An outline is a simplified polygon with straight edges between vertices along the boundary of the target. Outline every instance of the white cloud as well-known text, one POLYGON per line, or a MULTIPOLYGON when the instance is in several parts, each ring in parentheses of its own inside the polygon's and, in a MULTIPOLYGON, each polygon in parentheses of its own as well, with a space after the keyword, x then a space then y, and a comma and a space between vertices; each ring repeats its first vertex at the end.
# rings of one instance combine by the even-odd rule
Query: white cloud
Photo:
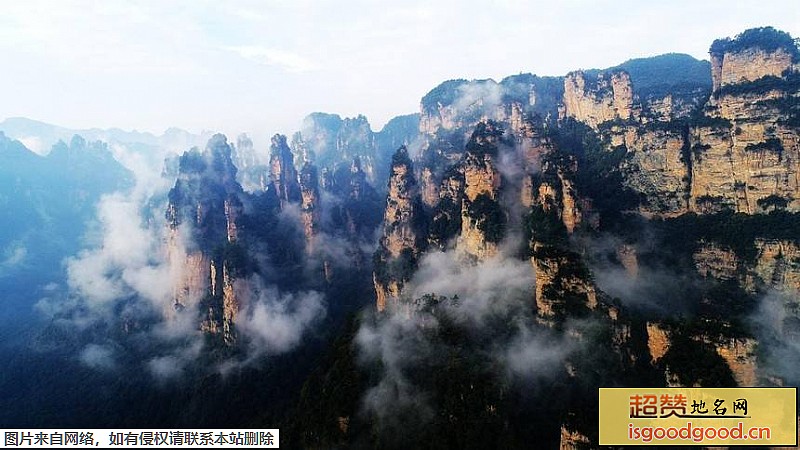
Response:
POLYGON ((530 263, 501 255, 473 264, 464 261, 456 251, 449 252, 432 252, 423 257, 414 276, 405 289, 410 298, 418 298, 427 294, 433 294, 449 297, 458 296, 461 304, 460 310, 464 317, 478 324, 489 317, 507 313, 509 309, 518 306, 521 298, 533 301, 534 276, 530 263))
POLYGON ((170 355, 152 358, 147 364, 152 375, 156 378, 163 381, 180 376, 183 372, 184 367, 186 363, 176 356, 170 355))
MULTIPOLYGON (((85 328, 89 325, 115 324, 121 316, 149 323, 148 329, 130 331, 143 334, 143 342, 154 343, 159 352, 144 363, 150 374, 160 381, 165 381, 179 376, 196 361, 204 345, 205 337, 199 329, 199 309, 190 309, 169 318, 159 315, 171 305, 177 280, 183 279, 184 266, 181 258, 170 258, 164 244, 169 241, 164 217, 166 192, 171 184, 162 178, 158 155, 143 155, 120 145, 113 145, 111 149, 117 159, 135 174, 136 184, 132 190, 104 196, 97 205, 98 243, 66 261, 69 297, 58 296, 58 292, 50 292, 36 304, 37 310, 70 326, 85 328)), ((282 292, 255 275, 248 278, 235 279, 233 287, 242 307, 235 321, 241 340, 247 351, 214 367, 224 373, 229 369, 254 362, 261 357, 290 351, 300 345, 307 332, 325 316, 327 307, 322 293, 314 291, 282 292)), ((113 356, 108 346, 93 345, 84 348, 79 357, 84 364, 96 368, 113 367, 113 356)), ((179 234, 185 238, 191 234, 182 228, 179 234)), ((190 243, 177 242, 184 250, 190 243)), ((120 340, 119 344, 123 349, 128 341, 120 340)))
POLYGON ((7 269, 16 267, 23 263, 27 257, 27 249, 23 244, 19 244, 9 246, 3 255, 4 259, 0 263, 0 269, 7 269))
POLYGON ((296 295, 292 294, 281 295, 276 289, 272 288, 261 292, 257 300, 237 318, 236 324, 243 333, 252 340, 252 345, 256 353, 278 354, 288 351, 296 347, 309 327, 324 316, 326 307, 324 303, 322 294, 315 292, 304 292, 296 295))
POLYGON ((234 52, 242 57, 260 64, 277 67, 286 71, 296 73, 312 71, 317 69, 317 66, 311 61, 295 53, 279 49, 257 46, 236 46, 232 47, 225 47, 225 49, 234 52))
POLYGON ((759 367, 764 373, 782 378, 786 386, 797 385, 800 378, 800 342, 797 338, 797 319, 800 314, 800 301, 795 291, 782 292, 771 290, 759 299, 759 304, 756 310, 750 315, 750 325, 753 326, 758 343, 760 358, 759 367))
POLYGON ((80 353, 79 358, 82 363, 91 368, 100 369, 113 369, 115 366, 114 351, 108 346, 93 344, 88 344, 80 353))
POLYGON ((16 139, 20 142, 27 148, 35 153, 41 155, 45 155, 49 150, 42 141, 39 137, 32 136, 29 136, 16 139))
POLYGON ((553 376, 563 369, 564 362, 580 345, 537 324, 532 316, 534 279, 531 263, 501 254, 477 263, 466 262, 456 251, 432 252, 422 257, 417 271, 405 287, 404 297, 415 300, 426 294, 435 294, 449 299, 437 305, 439 316, 423 308, 408 314, 404 308, 388 312, 375 321, 364 320, 355 338, 359 361, 365 365, 379 363, 381 378, 366 391, 362 404, 366 413, 375 414, 382 422, 391 422, 407 420, 412 410, 416 420, 424 421, 430 418, 435 407, 430 404, 430 393, 415 383, 409 375, 451 351, 444 342, 434 338, 442 325, 438 317, 446 317, 447 321, 469 331, 475 347, 471 350, 489 354, 506 372, 501 375, 533 382, 553 376), (490 332, 500 323, 508 331, 500 334, 490 332))
MULTIPOLYGON (((156 211, 165 210, 164 202, 150 203, 156 198, 165 194, 170 184, 161 177, 160 157, 151 158, 120 145, 112 145, 111 150, 117 159, 134 174, 136 183, 133 189, 127 192, 118 192, 103 196, 97 204, 97 220, 101 237, 96 245, 65 261, 69 288, 89 314, 80 320, 105 319, 118 300, 134 295, 147 301, 157 310, 167 304, 172 293, 173 282, 176 272, 164 253, 165 229, 163 215, 156 213, 149 223, 143 216, 143 211, 149 206, 156 211)), ((58 303, 42 301, 39 308, 50 313, 58 312, 58 303)), ((60 305, 67 309, 74 306, 70 301, 60 305)))

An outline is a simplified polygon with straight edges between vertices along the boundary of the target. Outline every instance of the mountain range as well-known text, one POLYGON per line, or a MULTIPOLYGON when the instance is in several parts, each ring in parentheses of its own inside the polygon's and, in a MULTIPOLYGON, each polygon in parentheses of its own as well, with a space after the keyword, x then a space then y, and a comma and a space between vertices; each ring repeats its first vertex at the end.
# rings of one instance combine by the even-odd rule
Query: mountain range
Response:
MULTIPOLYGON (((88 375, 97 383, 120 374, 107 393, 138 405, 126 409, 114 400, 80 400, 82 413, 56 425, 207 426, 281 426, 281 444, 306 448, 530 448, 597 448, 598 386, 797 386, 800 361, 800 50, 790 34, 765 26, 712 42, 709 62, 678 54, 631 60, 609 69, 573 71, 560 78, 518 74, 500 80, 448 80, 421 98, 419 113, 397 117, 376 133, 365 119, 313 112, 293 136, 273 135, 268 149, 256 148, 249 136, 192 135, 174 129, 160 136, 111 130, 74 131, 16 118, 2 122, 0 140, 0 199, 7 212, 2 226, 0 280, 20 280, 11 266, 49 267, 37 283, 46 320, 34 339, 40 352, 72 364, 64 386, 88 375), (27 150, 24 143, 54 144, 46 157, 27 150), (144 170, 130 154, 148 153, 144 170)), ((39 426, 34 415, 0 417, 0 424, 39 426)), ((2 288, 22 299, 26 293, 9 284, 2 288)), ((27 376, 21 362, 9 373, 27 376)), ((13 375, 0 388, 14 388, 13 375)))

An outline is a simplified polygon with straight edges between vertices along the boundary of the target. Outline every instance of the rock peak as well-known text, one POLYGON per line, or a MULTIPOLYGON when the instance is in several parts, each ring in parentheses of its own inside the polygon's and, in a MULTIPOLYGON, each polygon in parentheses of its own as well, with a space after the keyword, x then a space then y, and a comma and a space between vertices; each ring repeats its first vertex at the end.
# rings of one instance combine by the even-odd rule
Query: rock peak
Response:
POLYGON ((297 171, 294 165, 294 158, 287 143, 286 136, 277 134, 271 138, 270 176, 273 188, 283 207, 287 203, 296 203, 301 200, 300 189, 297 171))
POLYGON ((781 77, 785 73, 791 70, 793 65, 800 60, 800 51, 791 35, 785 32, 777 30, 771 27, 764 27, 746 30, 735 37, 715 40, 709 50, 711 58, 713 91, 717 92, 723 86, 755 81, 766 76, 781 77))
POLYGON ((416 259, 423 249, 423 244, 426 231, 422 229, 420 222, 423 215, 421 200, 413 173, 413 166, 405 146, 401 146, 393 155, 384 218, 384 226, 383 233, 375 259, 375 276, 374 280, 377 296, 377 309, 382 310, 391 304, 396 306, 403 284, 409 280, 416 265, 416 259))

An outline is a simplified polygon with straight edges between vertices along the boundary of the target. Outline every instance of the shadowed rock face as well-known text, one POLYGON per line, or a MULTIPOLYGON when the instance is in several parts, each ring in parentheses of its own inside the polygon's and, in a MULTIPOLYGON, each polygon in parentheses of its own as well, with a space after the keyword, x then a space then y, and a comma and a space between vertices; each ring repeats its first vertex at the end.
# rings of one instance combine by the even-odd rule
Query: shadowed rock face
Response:
POLYGON ((314 249, 314 241, 321 225, 320 198, 317 168, 313 164, 306 162, 301 171, 299 181, 301 197, 301 218, 303 226, 303 230, 306 241, 306 250, 308 254, 313 253, 314 249))
POLYGON ((391 155, 399 146, 408 145, 415 141, 419 131, 419 114, 414 114, 399 116, 392 119, 379 131, 373 131, 367 119, 362 115, 352 118, 342 118, 336 114, 312 113, 304 119, 302 129, 292 137, 291 147, 298 160, 313 162, 321 170, 328 170, 333 174, 348 170, 352 161, 357 158, 368 182, 374 186, 383 186, 387 178, 391 155))
POLYGON ((745 261, 731 249, 718 246, 712 243, 704 243, 693 256, 696 269, 701 276, 717 280, 734 280, 749 292, 756 292, 761 288, 766 287, 790 294, 800 292, 800 249, 797 243, 788 240, 756 239, 753 244, 756 250, 756 259, 751 262, 745 261))
POLYGON ((276 135, 271 138, 270 160, 269 164, 270 168, 270 180, 281 203, 282 207, 289 203, 298 203, 300 200, 300 189, 297 171, 294 165, 294 157, 287 143, 285 135, 276 135))

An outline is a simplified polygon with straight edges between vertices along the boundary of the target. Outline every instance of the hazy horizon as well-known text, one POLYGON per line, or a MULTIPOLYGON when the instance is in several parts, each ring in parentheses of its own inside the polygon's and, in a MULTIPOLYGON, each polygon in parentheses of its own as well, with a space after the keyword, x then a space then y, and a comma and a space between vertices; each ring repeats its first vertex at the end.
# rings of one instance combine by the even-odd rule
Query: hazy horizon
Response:
POLYGON ((455 78, 500 78, 519 73, 559 76, 572 70, 610 67, 630 59, 670 53, 686 53, 698 59, 708 59, 707 50, 713 39, 734 35, 748 28, 769 25, 800 36, 800 14, 790 1, 774 2, 775 7, 755 11, 745 5, 714 1, 697 4, 683 1, 660 5, 620 2, 569 1, 550 6, 543 2, 506 1, 496 5, 472 5, 450 2, 392 5, 371 1, 349 2, 272 1, 268 2, 104 2, 100 4, 4 1, 0 33, 7 71, 0 87, 0 119, 23 117, 72 129, 115 128, 160 134, 172 126, 194 132, 254 133, 259 140, 274 133, 289 133, 299 128, 303 117, 314 111, 335 113, 347 118, 363 113, 377 131, 392 117, 417 112, 419 99, 442 81, 455 78))

